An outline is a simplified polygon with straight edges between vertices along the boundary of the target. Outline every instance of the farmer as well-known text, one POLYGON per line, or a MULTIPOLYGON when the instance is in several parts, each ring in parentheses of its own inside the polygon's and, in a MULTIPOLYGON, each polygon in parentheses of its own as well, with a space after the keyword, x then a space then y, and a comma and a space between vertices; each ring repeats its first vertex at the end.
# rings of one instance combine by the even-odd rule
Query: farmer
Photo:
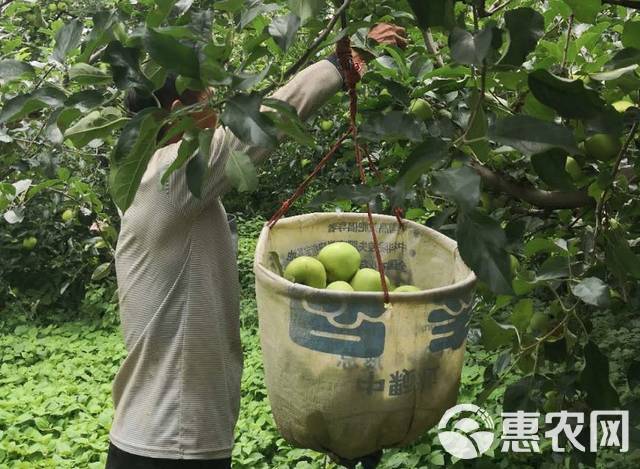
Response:
MULTIPOLYGON (((257 165, 265 159, 268 151, 241 143, 228 129, 218 127, 213 137, 206 175, 200 199, 195 197, 188 190, 184 167, 172 174, 164 187, 160 182, 161 176, 177 156, 180 144, 178 140, 158 150, 150 160, 132 205, 122 216, 116 259, 121 324, 128 355, 122 364, 113 384, 114 414, 106 469, 182 468, 229 468, 239 407, 242 358, 239 329, 239 293, 237 265, 225 211, 219 198, 231 187, 225 176, 225 164, 232 151, 244 151, 257 165)), ((294 106, 301 118, 306 119, 344 86, 337 59, 333 56, 303 70, 272 96, 294 106)), ((170 79, 154 95, 166 110, 208 99, 207 92, 177 94, 174 79, 170 79)), ((404 47, 406 42, 404 29, 391 25, 381 24, 373 27, 368 36, 375 41, 404 47)), ((130 91, 125 102, 133 113, 157 104, 155 99, 130 91)), ((217 114, 211 109, 193 114, 200 128, 216 128, 217 114)), ((357 70, 364 70, 362 55, 354 51, 353 60, 357 70)))

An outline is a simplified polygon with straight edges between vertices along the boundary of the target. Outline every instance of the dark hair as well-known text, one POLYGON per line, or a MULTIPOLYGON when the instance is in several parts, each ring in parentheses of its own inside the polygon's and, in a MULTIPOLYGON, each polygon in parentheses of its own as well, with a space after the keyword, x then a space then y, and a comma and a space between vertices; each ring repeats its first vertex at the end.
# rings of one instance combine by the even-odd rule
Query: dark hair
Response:
POLYGON ((186 90, 180 95, 176 88, 176 75, 170 72, 165 80, 163 86, 153 91, 153 95, 157 98, 157 102, 148 91, 137 88, 133 88, 127 91, 124 99, 124 103, 127 110, 133 113, 137 113, 144 109, 157 106, 158 101, 164 109, 169 109, 174 101, 178 99, 186 104, 193 104, 198 101, 199 92, 192 90, 186 90))

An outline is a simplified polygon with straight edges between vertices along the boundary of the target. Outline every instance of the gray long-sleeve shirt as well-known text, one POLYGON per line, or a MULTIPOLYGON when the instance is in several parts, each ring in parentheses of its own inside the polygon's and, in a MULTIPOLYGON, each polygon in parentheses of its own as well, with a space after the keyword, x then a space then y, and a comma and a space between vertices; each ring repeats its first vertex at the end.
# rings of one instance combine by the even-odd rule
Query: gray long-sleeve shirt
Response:
MULTIPOLYGON (((122 329, 128 355, 116 376, 113 388, 115 415, 110 435, 111 442, 124 451, 147 457, 181 459, 213 459, 230 457, 234 439, 234 429, 239 411, 242 358, 239 329, 239 292, 237 264, 224 208, 219 198, 229 187, 224 170, 229 155, 233 150, 246 152, 256 164, 263 161, 268 151, 241 143, 228 129, 218 127, 212 140, 210 161, 200 200, 188 191, 184 167, 174 173, 164 187, 160 183, 161 176, 177 155, 179 142, 157 150, 148 165, 133 203, 123 216, 115 258, 122 329)), ((342 80, 338 70, 328 61, 322 61, 303 70, 272 96, 293 105, 302 119, 307 118, 341 88, 342 80)))

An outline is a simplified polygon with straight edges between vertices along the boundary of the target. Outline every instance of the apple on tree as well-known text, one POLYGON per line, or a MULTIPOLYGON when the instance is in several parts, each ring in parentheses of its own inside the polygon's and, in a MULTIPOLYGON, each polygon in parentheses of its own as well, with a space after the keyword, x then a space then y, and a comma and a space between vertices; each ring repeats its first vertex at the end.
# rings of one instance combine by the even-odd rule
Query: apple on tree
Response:
POLYGON ((587 156, 600 161, 609 161, 617 156, 621 148, 620 140, 614 135, 602 133, 598 133, 591 136, 585 140, 584 145, 587 156))
POLYGON ((29 236, 31 237, 24 238, 22 244, 24 250, 30 251, 34 249, 38 242, 37 238, 33 236, 29 236))
POLYGON ((420 120, 425 121, 432 118, 434 113, 429 103, 425 99, 419 98, 412 101, 409 109, 410 113, 420 120))

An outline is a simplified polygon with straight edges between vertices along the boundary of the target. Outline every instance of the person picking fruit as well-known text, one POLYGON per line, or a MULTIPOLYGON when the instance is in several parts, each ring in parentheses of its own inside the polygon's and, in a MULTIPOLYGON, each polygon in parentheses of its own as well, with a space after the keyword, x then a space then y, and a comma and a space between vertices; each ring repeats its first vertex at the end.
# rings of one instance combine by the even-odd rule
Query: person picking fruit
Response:
MULTIPOLYGON (((246 152, 255 164, 263 163, 269 150, 243 144, 228 128, 216 127, 218 114, 211 108, 192 115, 200 128, 216 128, 200 197, 196 199, 187 187, 186 165, 172 174, 165 185, 161 185, 160 178, 178 156, 180 138, 158 150, 150 160, 132 204, 122 216, 120 233, 115 256, 122 332, 128 354, 118 372, 113 385, 114 414, 106 469, 185 468, 229 468, 240 401, 240 380, 242 372, 242 349, 240 344, 238 271, 226 214, 220 198, 231 186, 225 175, 225 164, 234 151, 246 152)), ((308 66, 272 96, 296 108, 301 119, 307 119, 344 86, 336 56, 308 66)), ((133 113, 160 104, 167 110, 209 99, 207 92, 177 92, 175 78, 170 76, 153 98, 131 91, 125 102, 133 113)), ((371 29, 369 36, 375 42, 405 47, 407 41, 404 29, 393 25, 381 24, 371 29)), ((354 51, 353 60, 356 69, 363 74, 366 57, 354 51)))

